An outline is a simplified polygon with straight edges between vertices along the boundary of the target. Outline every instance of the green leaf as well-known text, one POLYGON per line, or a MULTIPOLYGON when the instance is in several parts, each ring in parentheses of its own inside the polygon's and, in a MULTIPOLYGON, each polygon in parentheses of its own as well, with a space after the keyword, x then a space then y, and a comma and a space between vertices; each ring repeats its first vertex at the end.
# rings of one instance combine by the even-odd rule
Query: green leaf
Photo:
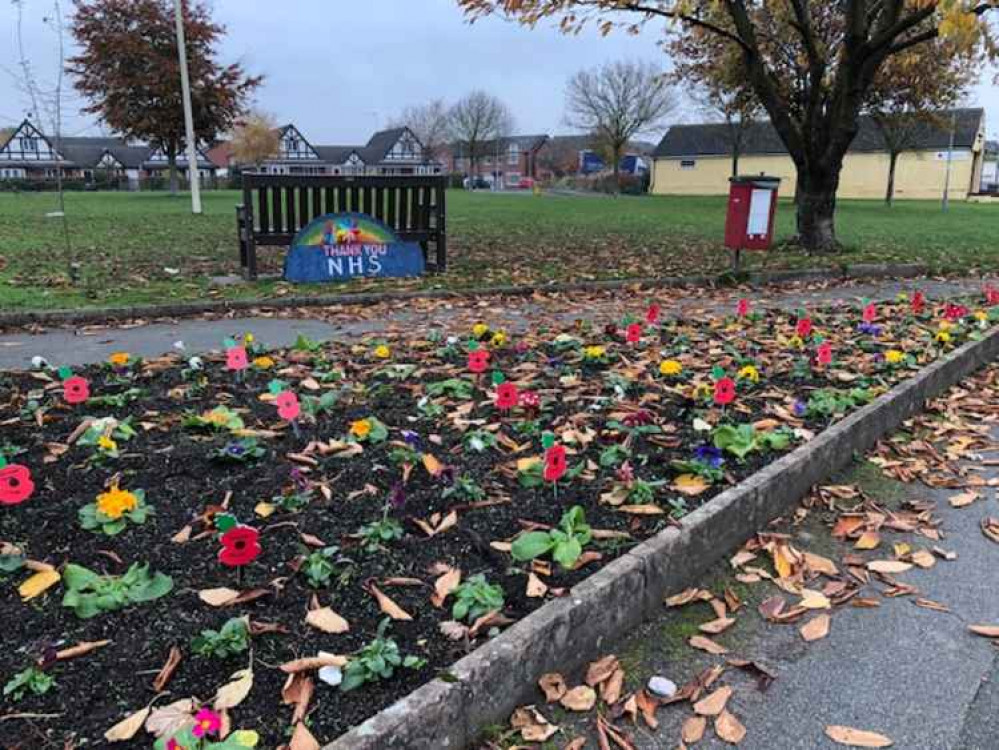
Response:
POLYGON ((553 547, 553 542, 550 536, 547 532, 537 531, 523 534, 514 540, 511 549, 511 554, 515 560, 523 562, 534 559, 548 552, 553 547))
POLYGON ((552 558, 564 568, 571 568, 579 558, 582 553, 582 546, 579 541, 574 537, 570 537, 567 541, 556 544, 553 551, 552 558))

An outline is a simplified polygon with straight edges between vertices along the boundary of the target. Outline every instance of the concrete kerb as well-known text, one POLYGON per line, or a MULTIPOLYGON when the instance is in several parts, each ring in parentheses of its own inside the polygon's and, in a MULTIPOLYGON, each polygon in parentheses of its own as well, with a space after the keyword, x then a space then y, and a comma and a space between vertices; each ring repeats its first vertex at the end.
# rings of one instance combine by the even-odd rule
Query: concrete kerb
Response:
POLYGON ((454 665, 443 678, 437 678, 326 746, 323 750, 377 750, 403 747, 412 750, 460 750, 473 741, 487 725, 504 722, 515 706, 537 699, 536 680, 547 671, 571 672, 602 654, 614 639, 650 614, 661 610, 663 597, 693 584, 704 571, 778 516, 785 513, 816 484, 823 481, 924 407, 925 403, 999 355, 999 332, 997 328, 978 341, 970 342, 768 466, 685 517, 682 528, 671 527, 626 553, 577 585, 566 598, 551 601, 454 665))
MULTIPOLYGON (((682 277, 654 277, 544 285, 502 286, 460 290, 432 289, 428 290, 361 293, 309 297, 293 296, 271 299, 228 300, 125 307, 0 313, 0 330, 31 325, 54 325, 99 323, 137 319, 190 317, 202 314, 221 314, 240 311, 367 305, 386 302, 422 299, 470 299, 493 296, 529 296, 536 293, 564 293, 620 289, 637 286, 651 289, 719 284, 723 277, 711 276, 686 276, 682 277)), ((911 278, 926 275, 930 269, 922 264, 848 265, 842 268, 796 270, 750 273, 745 278, 751 284, 769 284, 828 279, 911 278)))

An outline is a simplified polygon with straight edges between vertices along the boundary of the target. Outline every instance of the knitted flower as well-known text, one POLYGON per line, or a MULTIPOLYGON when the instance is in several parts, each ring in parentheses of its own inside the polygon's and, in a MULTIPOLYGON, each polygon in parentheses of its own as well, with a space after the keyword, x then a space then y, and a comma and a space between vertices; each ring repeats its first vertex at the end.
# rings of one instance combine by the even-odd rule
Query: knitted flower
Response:
POLYGON ((351 435, 358 439, 363 440, 371 433, 372 427, 372 422, 368 419, 363 419, 352 422, 350 429, 351 435))
POLYGON ((484 349, 478 349, 468 353, 468 358, 467 365, 469 370, 474 373, 479 374, 483 372, 487 369, 490 355, 488 351, 484 349))
POLYGON ((10 464, 0 469, 0 505, 17 505, 28 499, 34 491, 35 487, 28 468, 18 464, 10 464))
POLYGON ((731 378, 725 377, 720 379, 715 383, 714 390, 714 400, 717 405, 726 405, 735 400, 735 383, 731 378))
POLYGON ((109 491, 98 495, 96 502, 97 510, 106 517, 117 521, 126 513, 133 511, 138 503, 138 499, 133 493, 119 489, 117 485, 113 485, 109 491))
POLYGON ((671 359, 662 361, 659 366, 659 370, 660 374, 668 377, 680 375, 683 370, 682 364, 676 360, 671 359))
POLYGON ((240 567, 248 564, 257 558, 261 552, 259 541, 259 532, 254 528, 242 525, 238 525, 225 532, 220 539, 222 547, 218 554, 219 562, 228 567, 240 567))
POLYGON ((72 405, 83 403, 88 400, 90 396, 89 385, 86 379, 79 376, 75 376, 66 379, 63 383, 63 392, 65 401, 72 405))
POLYGON ((517 406, 518 402, 518 390, 516 384, 511 382, 503 382, 497 387, 496 408, 503 410, 508 410, 517 406))
POLYGON ((884 355, 886 361, 890 364, 897 364, 903 361, 904 355, 901 351, 893 349, 886 351, 884 355))

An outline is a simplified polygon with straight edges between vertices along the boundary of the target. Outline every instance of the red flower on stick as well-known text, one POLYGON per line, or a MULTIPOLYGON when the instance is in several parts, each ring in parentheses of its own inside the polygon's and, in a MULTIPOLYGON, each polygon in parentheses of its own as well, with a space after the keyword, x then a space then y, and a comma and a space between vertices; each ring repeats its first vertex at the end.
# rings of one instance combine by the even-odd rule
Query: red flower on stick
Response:
POLYGON ((999 305, 999 290, 991 286, 987 286, 985 291, 987 306, 994 306, 999 305))
POLYGON ((911 302, 911 309, 913 314, 918 315, 922 313, 925 305, 925 297, 922 291, 916 291, 913 295, 911 302))
POLYGON ((247 565, 258 557, 262 551, 259 542, 259 532, 254 528, 242 525, 238 525, 225 532, 220 539, 222 547, 218 554, 219 562, 228 567, 239 567, 247 565))
POLYGON ((736 309, 737 316, 741 317, 745 317, 749 315, 750 311, 750 303, 747 298, 743 298, 738 301, 736 309))
POLYGON ((0 505, 16 505, 25 501, 33 494, 35 487, 28 468, 18 464, 11 464, 0 469, 0 505))
POLYGON ((642 332, 642 328, 641 324, 635 323, 627 325, 626 332, 626 339, 628 343, 637 343, 641 340, 642 332))
POLYGON ((545 464, 543 476, 545 481, 552 482, 556 482, 565 474, 567 467, 566 448, 561 445, 554 445, 545 452, 545 464))
POLYGON ((238 372, 246 369, 249 365, 247 353, 245 347, 241 346, 235 346, 226 350, 227 360, 227 369, 238 372))
POLYGON ((502 410, 510 410, 517 406, 519 399, 518 389, 515 383, 509 382, 503 382, 497 388, 496 407, 502 410))
POLYGON ((832 347, 830 342, 824 342, 818 347, 817 356, 818 363, 825 366, 831 364, 832 360, 832 347))
POLYGON ((90 396, 89 384, 87 380, 80 376, 74 376, 66 379, 63 383, 63 393, 65 401, 72 405, 80 404, 88 400, 90 396))
POLYGON ((717 405, 726 405, 734 401, 736 393, 735 384, 733 380, 728 377, 720 378, 715 384, 714 389, 714 400, 717 405))
POLYGON ((489 351, 484 349, 478 349, 468 353, 468 359, 467 366, 470 371, 477 374, 481 374, 487 369, 490 356, 489 351))
POLYGON ((660 312, 660 306, 656 304, 651 304, 648 308, 646 314, 646 322, 650 325, 654 325, 658 323, 660 312))
POLYGON ((864 306, 862 313, 862 320, 867 323, 872 323, 877 317, 877 309, 875 303, 871 302, 864 306))
POLYGON ((811 335, 813 326, 811 319, 806 317, 798 320, 796 326, 796 334, 802 339, 806 339, 811 335))
POLYGON ((947 303, 944 314, 946 319, 950 321, 957 321, 968 315, 968 308, 962 305, 958 305, 951 303, 947 303))
POLYGON ((277 395, 275 400, 278 410, 279 416, 286 421, 290 422, 296 420, 300 414, 300 404, 296 394, 291 391, 285 391, 277 395))

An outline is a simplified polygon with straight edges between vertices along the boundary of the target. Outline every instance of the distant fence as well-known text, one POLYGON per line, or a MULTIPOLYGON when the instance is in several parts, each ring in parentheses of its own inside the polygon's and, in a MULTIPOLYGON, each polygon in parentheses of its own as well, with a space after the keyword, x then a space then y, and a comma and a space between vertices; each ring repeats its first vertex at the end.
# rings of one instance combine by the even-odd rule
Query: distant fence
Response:
MULTIPOLYGON (((100 191, 125 192, 169 191, 169 178, 156 176, 131 180, 126 177, 85 179, 71 178, 63 180, 63 189, 68 192, 96 192, 100 191)), ((15 179, 5 178, 0 180, 0 192, 55 192, 58 188, 56 179, 15 179)), ((235 190, 240 188, 240 177, 228 177, 202 176, 200 182, 202 190, 235 190)), ((189 190, 188 181, 181 177, 178 181, 179 190, 189 190)))

